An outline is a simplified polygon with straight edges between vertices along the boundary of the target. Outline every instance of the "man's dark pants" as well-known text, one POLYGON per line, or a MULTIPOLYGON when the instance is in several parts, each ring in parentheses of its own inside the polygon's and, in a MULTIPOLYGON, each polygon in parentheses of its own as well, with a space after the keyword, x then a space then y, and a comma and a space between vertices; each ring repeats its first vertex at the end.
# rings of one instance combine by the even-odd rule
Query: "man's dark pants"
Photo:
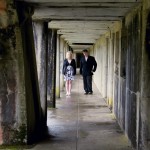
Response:
POLYGON ((92 75, 90 76, 83 76, 83 80, 84 88, 85 92, 89 93, 87 92, 93 92, 92 89, 92 75))

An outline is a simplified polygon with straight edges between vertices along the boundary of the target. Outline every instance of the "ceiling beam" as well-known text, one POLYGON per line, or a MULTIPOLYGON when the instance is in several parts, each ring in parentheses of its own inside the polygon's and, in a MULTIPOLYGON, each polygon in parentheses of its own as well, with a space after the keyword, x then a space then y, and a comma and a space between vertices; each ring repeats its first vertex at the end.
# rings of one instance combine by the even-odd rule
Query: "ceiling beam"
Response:
POLYGON ((41 8, 39 9, 35 9, 35 12, 33 16, 33 19, 39 20, 40 19, 54 19, 63 20, 67 19, 74 20, 108 20, 119 20, 130 10, 126 8, 122 9, 123 8, 114 8, 116 9, 108 8, 41 8))
POLYGON ((75 43, 95 43, 97 41, 93 39, 65 39, 66 42, 67 40, 70 44, 75 43))
POLYGON ((85 34, 83 33, 88 34, 93 34, 97 35, 104 34, 108 29, 107 30, 95 29, 91 29, 87 30, 79 29, 80 30, 76 29, 71 29, 73 30, 69 29, 61 29, 57 31, 57 34, 63 34, 61 35, 66 34, 73 34, 74 33, 79 34, 77 33, 82 34, 80 33, 85 34))
POLYGON ((62 28, 72 29, 79 28, 79 29, 83 28, 96 29, 106 29, 114 24, 116 21, 63 21, 59 20, 61 21, 53 21, 49 22, 49 28, 58 29, 64 29, 62 28))
POLYGON ((73 49, 77 51, 81 51, 82 49, 91 47, 96 41, 96 40, 100 38, 100 36, 104 34, 112 28, 117 21, 121 21, 124 16, 133 8, 140 3, 141 3, 142 0, 16 0, 19 1, 24 1, 29 3, 30 5, 34 6, 35 10, 33 17, 33 20, 38 20, 49 21, 49 28, 57 30, 57 34, 60 34, 60 37, 64 39, 73 49))

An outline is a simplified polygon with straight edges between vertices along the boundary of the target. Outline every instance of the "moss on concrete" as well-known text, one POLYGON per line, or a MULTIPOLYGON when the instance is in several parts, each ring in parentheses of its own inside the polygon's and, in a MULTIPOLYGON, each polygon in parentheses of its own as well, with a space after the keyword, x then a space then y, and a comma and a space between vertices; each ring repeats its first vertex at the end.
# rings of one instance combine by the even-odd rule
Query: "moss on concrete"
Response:
POLYGON ((13 131, 13 137, 11 142, 12 144, 13 146, 13 144, 18 145, 22 145, 26 143, 27 143, 27 138, 26 134, 27 132, 27 128, 25 124, 22 124, 18 129, 14 130, 13 131))

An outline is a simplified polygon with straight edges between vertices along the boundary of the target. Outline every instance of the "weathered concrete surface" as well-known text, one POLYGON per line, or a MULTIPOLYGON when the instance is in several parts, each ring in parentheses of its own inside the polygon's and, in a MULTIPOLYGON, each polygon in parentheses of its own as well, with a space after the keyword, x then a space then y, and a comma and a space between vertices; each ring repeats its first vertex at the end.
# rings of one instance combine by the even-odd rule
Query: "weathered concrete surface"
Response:
POLYGON ((65 1, 60 0, 54 1, 56 0, 23 0, 32 4, 35 8, 35 12, 33 16, 33 19, 38 20, 52 20, 50 21, 50 25, 49 27, 54 29, 58 29, 58 34, 60 34, 69 45, 74 49, 80 51, 86 48, 90 48, 91 46, 89 43, 94 44, 99 37, 100 37, 108 31, 115 22, 120 22, 125 15, 133 8, 140 4, 141 0, 93 0, 75 0, 77 1, 71 0, 63 0, 65 1))
POLYGON ((141 40, 141 31, 140 33, 141 25, 141 8, 139 7, 132 12, 128 14, 125 18, 121 24, 117 23, 111 28, 109 33, 107 33, 97 41, 94 47, 94 55, 98 61, 98 68, 95 74, 94 79, 96 85, 102 94, 103 97, 106 97, 109 107, 112 108, 116 118, 122 129, 124 129, 126 133, 134 147, 138 147, 140 140, 139 130, 140 124, 140 99, 141 73, 141 64, 142 50, 140 42, 141 40), (108 57, 108 62, 106 61, 108 57))
POLYGON ((48 127, 50 135, 48 139, 38 144, 30 150, 47 150, 51 149, 56 150, 114 150, 130 150, 132 149, 125 136, 124 136, 122 131, 117 124, 105 102, 105 101, 101 96, 97 88, 93 84, 94 94, 92 95, 84 95, 83 92, 82 77, 77 75, 73 85, 72 94, 69 98, 65 96, 65 92, 61 93, 61 98, 57 100, 56 105, 56 109, 48 109, 48 127))
POLYGON ((44 125, 46 126, 47 116, 47 61, 48 55, 47 57, 48 45, 48 23, 38 21, 40 22, 33 22, 34 40, 35 46, 36 60, 38 76, 38 81, 39 85, 41 108, 42 108, 43 124, 44 125))
POLYGON ((60 68, 60 35, 57 34, 57 43, 56 50, 57 48, 56 53, 56 98, 60 98, 60 73, 61 75, 60 68))
POLYGON ((16 25, 18 22, 17 15, 13 1, 9 0, 7 1, 3 0, 1 1, 0 2, 0 45, 2 45, 2 52, 0 58, 0 116, 0 144, 7 144, 26 143, 27 141, 27 134, 26 132, 27 128, 26 101, 25 84, 24 63, 23 52, 20 27, 16 25))
POLYGON ((56 52, 57 38, 57 34, 56 30, 53 30, 49 29, 48 32, 48 51, 47 56, 48 54, 48 59, 47 64, 48 62, 47 75, 47 94, 48 106, 51 107, 55 107, 56 93, 56 66, 55 68, 56 64, 56 52))
POLYGON ((137 13, 137 14, 133 16, 132 20, 128 26, 127 45, 127 55, 126 74, 126 102, 125 106, 126 112, 126 122, 125 127, 129 137, 131 139, 132 143, 135 147, 138 146, 138 142, 140 141, 136 140, 139 138, 137 134, 139 119, 139 107, 138 103, 139 98, 138 93, 140 92, 141 80, 141 56, 142 52, 141 47, 141 42, 140 44, 141 38, 141 32, 138 30, 141 28, 140 23, 141 25, 140 18, 138 12, 137 13), (131 133, 132 131, 132 135, 131 133))
POLYGON ((64 58, 64 48, 65 42, 63 38, 60 38, 60 91, 63 91, 64 89, 64 77, 62 73, 63 64, 64 58))
POLYGON ((141 87, 141 104, 140 110, 141 108, 140 117, 141 115, 140 130, 140 140, 141 138, 140 148, 143 150, 149 150, 150 146, 150 109, 149 110, 150 104, 150 86, 149 88, 150 82, 150 63, 149 52, 149 48, 147 48, 147 46, 149 43, 147 40, 149 33, 149 28, 150 18, 149 20, 150 1, 148 0, 143 0, 143 6, 142 23, 142 34, 143 32, 142 41, 142 64, 141 87))

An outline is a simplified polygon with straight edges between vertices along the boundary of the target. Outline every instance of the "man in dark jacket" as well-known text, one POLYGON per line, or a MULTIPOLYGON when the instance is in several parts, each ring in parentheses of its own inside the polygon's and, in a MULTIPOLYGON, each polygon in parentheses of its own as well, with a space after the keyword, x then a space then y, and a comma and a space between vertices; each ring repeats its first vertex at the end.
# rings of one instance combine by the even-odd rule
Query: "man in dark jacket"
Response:
POLYGON ((95 72, 97 67, 97 63, 94 57, 93 56, 89 56, 88 51, 86 48, 84 51, 83 49, 83 55, 85 55, 81 58, 80 65, 80 75, 81 73, 83 77, 83 81, 85 93, 83 94, 91 94, 93 93, 92 88, 92 78, 93 72, 95 72))

